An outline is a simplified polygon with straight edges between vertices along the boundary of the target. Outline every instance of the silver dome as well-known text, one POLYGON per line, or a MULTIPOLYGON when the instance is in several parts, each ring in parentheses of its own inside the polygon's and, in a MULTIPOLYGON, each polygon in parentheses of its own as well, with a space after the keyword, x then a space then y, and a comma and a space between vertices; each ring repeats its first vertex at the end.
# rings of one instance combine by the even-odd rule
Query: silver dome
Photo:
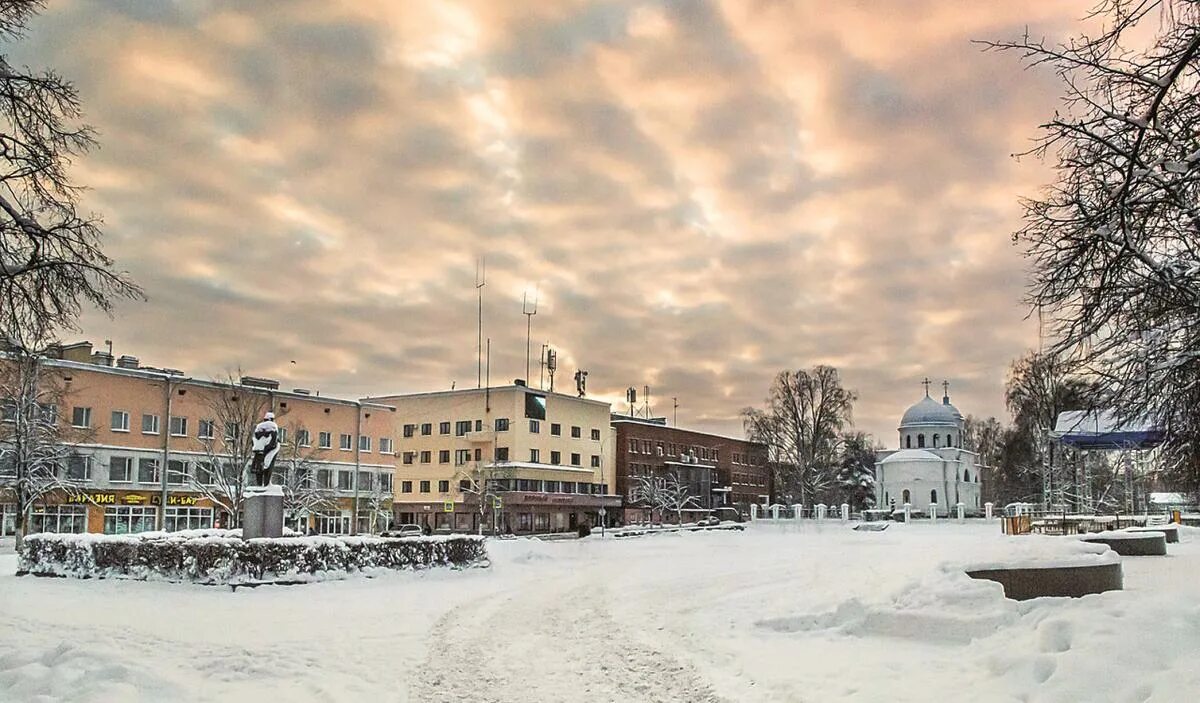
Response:
POLYGON ((913 426, 943 426, 960 427, 963 419, 961 414, 953 405, 946 402, 939 402, 927 396, 908 409, 903 415, 900 426, 902 428, 913 426))

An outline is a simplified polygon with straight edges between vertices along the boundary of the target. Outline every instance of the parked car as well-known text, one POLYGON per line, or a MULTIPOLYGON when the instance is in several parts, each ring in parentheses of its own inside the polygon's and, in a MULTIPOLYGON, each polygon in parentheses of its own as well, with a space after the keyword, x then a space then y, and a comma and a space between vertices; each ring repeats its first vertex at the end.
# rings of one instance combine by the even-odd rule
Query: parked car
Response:
POLYGON ((731 506, 724 506, 715 509, 712 515, 720 521, 744 522, 747 517, 736 508, 731 506))
POLYGON ((412 524, 398 525, 395 529, 380 533, 385 537, 405 537, 420 536, 422 533, 422 528, 418 525, 412 524))
POLYGON ((719 525, 721 521, 719 518, 714 515, 711 515, 704 517, 697 520, 696 523, 699 526, 712 526, 719 525))

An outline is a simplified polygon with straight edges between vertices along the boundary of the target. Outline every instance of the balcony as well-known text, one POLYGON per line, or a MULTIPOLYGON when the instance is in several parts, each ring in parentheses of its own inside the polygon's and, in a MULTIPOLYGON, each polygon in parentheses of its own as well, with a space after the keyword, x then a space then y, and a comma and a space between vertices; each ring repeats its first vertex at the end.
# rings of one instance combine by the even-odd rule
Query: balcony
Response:
POLYGON ((496 439, 496 433, 494 430, 489 429, 485 430, 467 432, 464 437, 468 443, 475 444, 490 444, 496 439))

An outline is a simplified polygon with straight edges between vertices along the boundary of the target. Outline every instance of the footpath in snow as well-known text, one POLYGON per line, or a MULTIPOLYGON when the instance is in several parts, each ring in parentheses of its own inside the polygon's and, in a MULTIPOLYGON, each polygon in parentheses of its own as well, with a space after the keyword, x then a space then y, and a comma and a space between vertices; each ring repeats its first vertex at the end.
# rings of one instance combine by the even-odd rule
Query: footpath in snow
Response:
POLYGON ((642 538, 567 541, 503 540, 489 542, 491 569, 391 574, 380 578, 238 591, 180 584, 14 578, 15 555, 0 553, 0 701, 460 701, 879 701, 1188 701, 1200 695, 1200 531, 1186 529, 1167 557, 1123 558, 1126 590, 1074 599, 1005 600, 998 584, 968 579, 960 565, 1008 561, 1100 558, 1066 538, 1001 536, 998 524, 914 524, 876 533, 855 533, 836 523, 755 525, 745 532, 671 533, 642 538))

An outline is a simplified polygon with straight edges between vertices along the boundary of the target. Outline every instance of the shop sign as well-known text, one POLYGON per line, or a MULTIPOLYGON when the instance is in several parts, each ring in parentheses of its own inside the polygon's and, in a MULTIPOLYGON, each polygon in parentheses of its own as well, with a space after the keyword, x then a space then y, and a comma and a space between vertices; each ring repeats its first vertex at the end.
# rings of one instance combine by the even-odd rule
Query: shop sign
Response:
POLYGON ((81 494, 72 494, 67 496, 67 503, 93 503, 99 505, 116 505, 116 497, 115 493, 83 493, 81 494))
MULTIPOLYGON (((169 495, 167 499, 167 506, 196 506, 199 497, 195 495, 188 495, 169 495)), ((156 494, 152 499, 153 505, 159 505, 161 502, 161 496, 156 494)))
POLYGON ((127 494, 122 497, 122 503, 130 505, 141 505, 147 503, 147 497, 139 494, 127 494))

